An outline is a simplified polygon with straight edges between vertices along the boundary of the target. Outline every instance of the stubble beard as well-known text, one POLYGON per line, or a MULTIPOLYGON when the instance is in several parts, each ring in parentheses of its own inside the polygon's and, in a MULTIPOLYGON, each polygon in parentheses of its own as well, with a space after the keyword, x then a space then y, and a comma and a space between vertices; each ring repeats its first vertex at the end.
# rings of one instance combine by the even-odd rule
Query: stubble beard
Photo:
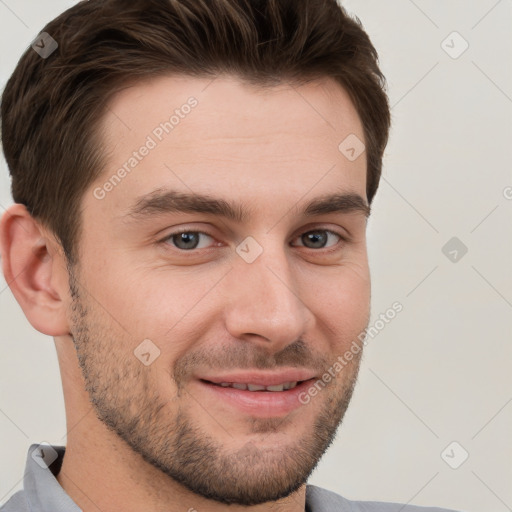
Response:
MULTIPOLYGON (((249 441, 236 451, 230 453, 209 433, 196 424, 187 409, 184 390, 178 406, 170 416, 169 401, 162 398, 150 378, 150 372, 128 351, 122 352, 123 343, 108 336, 109 331, 101 321, 101 311, 97 308, 98 314, 91 314, 81 297, 77 279, 70 271, 70 289, 72 298, 73 340, 89 397, 98 418, 144 460, 195 494, 220 503, 250 506, 282 499, 296 491, 304 484, 335 437, 351 399, 358 374, 361 352, 343 370, 344 380, 335 379, 311 400, 325 400, 323 405, 306 433, 299 439, 291 439, 281 446, 272 443, 265 449, 262 442, 277 432, 289 419, 251 419, 250 431, 255 442, 249 441)), ((311 414, 309 407, 305 407, 300 414, 311 414)), ((189 395, 189 403, 194 401, 189 395)))

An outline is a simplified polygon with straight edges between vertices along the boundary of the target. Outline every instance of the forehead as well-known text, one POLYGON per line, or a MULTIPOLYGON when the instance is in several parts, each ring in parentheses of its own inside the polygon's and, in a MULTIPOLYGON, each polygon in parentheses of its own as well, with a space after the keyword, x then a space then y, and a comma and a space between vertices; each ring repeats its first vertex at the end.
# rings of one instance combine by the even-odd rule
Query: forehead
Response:
POLYGON ((224 135, 236 138, 261 136, 269 138, 277 132, 283 130, 314 137, 321 132, 339 136, 349 128, 363 135, 358 115, 345 89, 333 79, 325 77, 300 86, 285 82, 274 86, 262 86, 249 84, 234 76, 222 75, 215 78, 194 78, 180 75, 153 78, 121 90, 112 99, 102 125, 106 134, 128 140, 137 134, 134 128, 149 133, 159 124, 169 120, 173 113, 186 105, 189 98, 195 98, 199 106, 193 110, 196 115, 186 116, 188 122, 180 124, 179 131, 183 142, 189 139, 197 140, 197 135, 220 136, 224 135))
POLYGON ((366 170, 366 154, 351 162, 337 148, 349 136, 364 140, 363 129, 358 115, 346 91, 334 79, 324 78, 302 85, 284 83, 271 87, 262 87, 244 83, 235 77, 226 75, 214 79, 179 76, 158 77, 121 90, 114 97, 100 127, 108 153, 106 170, 94 186, 102 185, 123 167, 122 181, 109 188, 108 200, 102 202, 101 208, 127 207, 135 198, 163 186, 177 190, 228 197, 236 194, 239 199, 253 200, 258 194, 269 201, 284 200, 283 192, 295 201, 314 187, 318 193, 332 192, 333 186, 345 191, 358 192, 365 198, 366 170))

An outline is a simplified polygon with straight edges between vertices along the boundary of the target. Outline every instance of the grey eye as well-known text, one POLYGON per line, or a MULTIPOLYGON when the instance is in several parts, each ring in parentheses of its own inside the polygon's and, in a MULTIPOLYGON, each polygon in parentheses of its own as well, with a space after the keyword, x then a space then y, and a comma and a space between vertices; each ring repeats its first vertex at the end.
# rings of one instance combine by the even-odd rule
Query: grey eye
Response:
MULTIPOLYGON (((328 230, 313 230, 315 231, 310 231, 301 235, 300 239, 303 245, 309 248, 318 249, 328 247, 327 243, 330 235, 337 237, 338 241, 341 238, 340 235, 328 230)), ((336 239, 335 241, 329 245, 333 245, 336 243, 336 239)))
POLYGON ((184 232, 171 234, 167 237, 166 241, 170 241, 176 248, 183 250, 192 250, 206 247, 210 244, 209 239, 213 238, 205 233, 193 231, 188 231, 184 232), (203 237, 204 242, 200 239, 203 237))

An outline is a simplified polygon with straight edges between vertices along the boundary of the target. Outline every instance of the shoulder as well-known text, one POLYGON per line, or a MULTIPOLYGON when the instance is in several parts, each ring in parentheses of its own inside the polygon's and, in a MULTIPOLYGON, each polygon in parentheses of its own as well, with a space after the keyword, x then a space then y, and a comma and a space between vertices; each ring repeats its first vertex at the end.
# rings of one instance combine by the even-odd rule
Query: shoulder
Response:
POLYGON ((447 509, 432 507, 423 507, 411 505, 387 502, 365 501, 351 501, 331 491, 315 486, 307 484, 306 493, 308 508, 312 512, 400 512, 456 512, 447 509))
POLYGON ((19 491, 12 495, 6 503, 0 506, 0 512, 30 512, 30 509, 28 505, 24 491, 19 491))

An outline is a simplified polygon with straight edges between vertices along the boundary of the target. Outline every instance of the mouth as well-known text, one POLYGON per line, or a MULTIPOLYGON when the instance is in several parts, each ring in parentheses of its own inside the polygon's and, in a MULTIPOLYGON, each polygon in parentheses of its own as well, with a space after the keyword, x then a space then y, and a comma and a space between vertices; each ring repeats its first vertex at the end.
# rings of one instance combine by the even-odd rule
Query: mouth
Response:
POLYGON ((204 403, 211 403, 212 407, 220 407, 225 410, 227 408, 237 413, 263 418, 284 416, 304 405, 299 398, 317 379, 312 372, 293 370, 273 374, 260 372, 238 373, 197 378, 193 381, 193 385, 200 387, 198 397, 204 396, 213 401, 204 403))
POLYGON ((289 390, 293 388, 305 381, 300 381, 286 382, 279 384, 266 386, 252 383, 232 382, 226 382, 216 383, 205 380, 202 382, 204 382, 225 388, 232 388, 245 391, 245 390, 253 392, 259 391, 276 392, 280 392, 289 390))

